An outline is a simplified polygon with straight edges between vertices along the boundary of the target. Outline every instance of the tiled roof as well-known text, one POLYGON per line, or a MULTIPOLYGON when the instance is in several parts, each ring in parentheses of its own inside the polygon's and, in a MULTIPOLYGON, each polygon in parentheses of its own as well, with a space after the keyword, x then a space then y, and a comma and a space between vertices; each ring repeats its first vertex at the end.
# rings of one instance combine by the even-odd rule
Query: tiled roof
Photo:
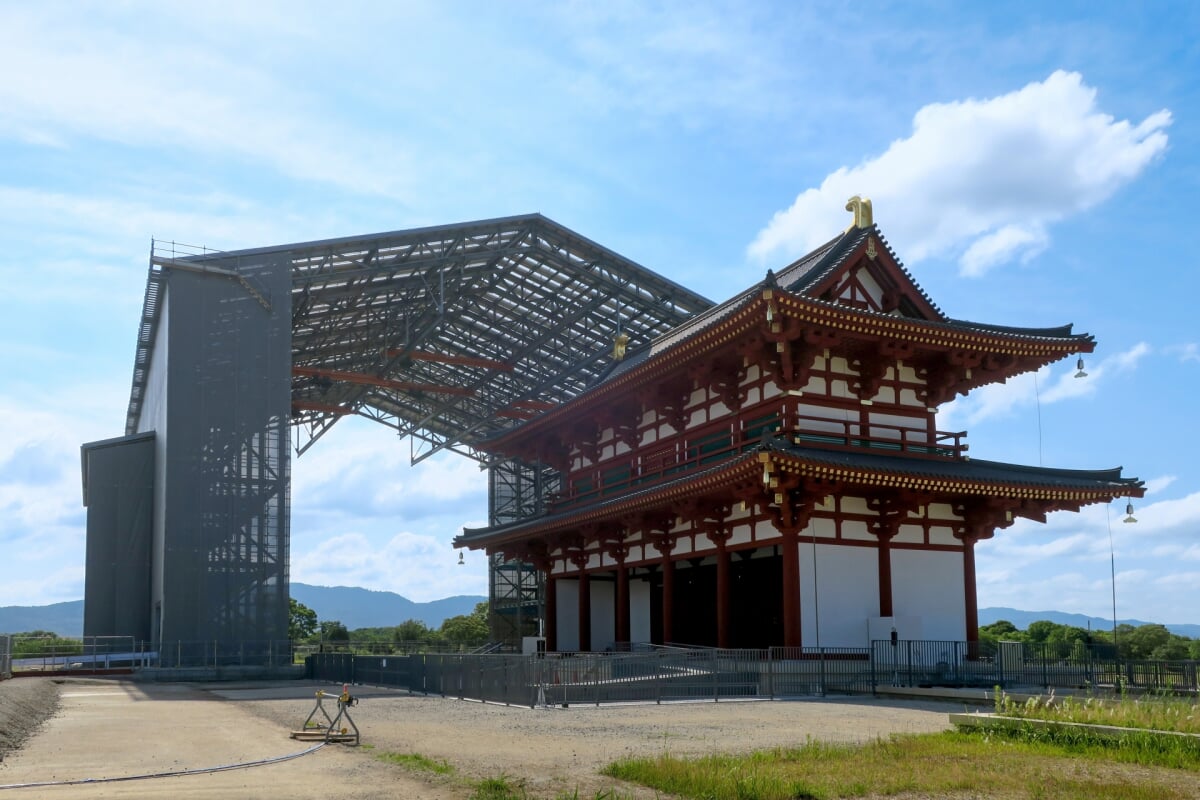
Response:
POLYGON ((859 470, 875 476, 895 475, 910 479, 950 480, 961 485, 956 491, 969 495, 974 487, 979 494, 992 491, 998 486, 1005 486, 1090 493, 1095 495, 1142 496, 1143 482, 1136 478, 1122 477, 1122 467, 1100 470, 1060 469, 981 460, 932 459, 871 452, 867 450, 841 451, 790 444, 785 438, 774 437, 753 450, 733 455, 721 462, 652 486, 622 493, 584 506, 573 507, 497 527, 465 530, 455 546, 471 544, 554 527, 556 523, 576 524, 584 519, 596 520, 620 513, 645 501, 654 502, 654 495, 668 496, 686 494, 690 484, 700 490, 715 477, 727 472, 720 482, 735 478, 744 481, 744 472, 751 464, 756 470, 760 454, 771 453, 801 462, 804 466, 859 470))
POLYGON ((1098 490, 1110 489, 1119 494, 1131 489, 1140 489, 1142 482, 1135 478, 1122 477, 1122 467, 1100 470, 1079 470, 1042 467, 974 459, 955 460, 929 459, 899 455, 890 455, 866 451, 837 451, 790 444, 776 437, 765 445, 766 449, 802 459, 808 462, 909 476, 949 479, 968 482, 1002 483, 1008 485, 1050 487, 1067 489, 1098 490))

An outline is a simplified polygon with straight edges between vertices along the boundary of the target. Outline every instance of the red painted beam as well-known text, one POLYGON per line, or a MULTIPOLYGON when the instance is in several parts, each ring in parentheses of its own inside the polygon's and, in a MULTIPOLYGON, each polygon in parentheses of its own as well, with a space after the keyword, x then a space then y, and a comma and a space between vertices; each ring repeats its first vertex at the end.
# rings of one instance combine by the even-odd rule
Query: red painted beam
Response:
POLYGON ((312 367, 293 366, 292 375, 322 378, 349 383, 393 389, 399 391, 418 391, 436 394, 445 394, 463 396, 472 396, 475 392, 467 388, 398 381, 360 373, 312 367))
POLYGON ((506 371, 512 371, 514 367, 510 364, 496 360, 477 357, 443 354, 424 351, 396 349, 387 350, 387 357, 404 357, 416 361, 426 361, 465 366, 471 366, 506 371))
POLYGON ((295 400, 291 403, 293 411, 310 411, 329 414, 340 415, 346 415, 354 413, 352 410, 342 406, 331 404, 300 400, 295 400))

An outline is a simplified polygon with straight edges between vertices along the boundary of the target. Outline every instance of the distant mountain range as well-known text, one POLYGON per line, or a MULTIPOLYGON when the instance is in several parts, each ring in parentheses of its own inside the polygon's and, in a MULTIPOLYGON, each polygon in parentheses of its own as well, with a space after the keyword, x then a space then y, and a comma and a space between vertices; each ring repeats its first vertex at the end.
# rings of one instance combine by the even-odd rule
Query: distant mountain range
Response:
MULTIPOLYGON (((980 625, 987 625, 1002 620, 1007 620, 1021 630, 1027 629, 1030 623, 1041 620, 1047 620, 1055 623, 1083 628, 1111 631, 1114 620, 1080 614, 1054 611, 1027 611, 1001 607, 979 608, 978 619, 980 625)), ((1200 639, 1200 624, 1165 624, 1166 628, 1173 633, 1184 637, 1200 639)), ((1150 623, 1134 619, 1118 619, 1116 624, 1126 624, 1137 627, 1150 623)))
MULTIPOLYGON (((477 603, 488 600, 483 596, 456 596, 423 603, 415 602, 393 592, 373 591, 356 587, 322 587, 293 582, 291 586, 291 597, 315 611, 321 620, 339 620, 349 629, 394 626, 411 619, 417 620, 432 628, 438 628, 446 618, 472 613, 477 603)), ((83 628, 83 600, 77 600, 42 606, 14 606, 0 607, 0 634, 38 630, 50 631, 62 636, 79 637, 83 628)))
POLYGON ((320 620, 340 620, 348 629, 395 626, 411 619, 420 621, 430 628, 437 628, 449 617, 470 614, 478 603, 488 601, 486 596, 460 595, 423 603, 414 602, 396 593, 385 591, 374 591, 356 587, 325 587, 296 583, 291 583, 291 596, 300 603, 316 611, 320 620))
MULTIPOLYGON (((292 582, 291 593, 294 599, 317 612, 320 620, 340 620, 348 629, 394 626, 410 619, 418 620, 432 628, 438 628, 446 618, 471 613, 477 603, 487 601, 483 596, 456 596, 423 603, 411 601, 396 593, 352 587, 324 587, 292 582)), ((18 606, 0 607, 0 633, 45 630, 64 636, 80 636, 83 625, 83 600, 40 606, 18 606)), ((979 609, 979 624, 986 625, 1005 619, 1024 631, 1030 623, 1041 620, 1085 628, 1111 630, 1112 619, 1054 611, 1026 611, 998 606, 979 609)), ((1200 624, 1166 624, 1169 630, 1178 635, 1200 639, 1200 624)), ((1132 618, 1117 621, 1137 627, 1148 623, 1132 618)))

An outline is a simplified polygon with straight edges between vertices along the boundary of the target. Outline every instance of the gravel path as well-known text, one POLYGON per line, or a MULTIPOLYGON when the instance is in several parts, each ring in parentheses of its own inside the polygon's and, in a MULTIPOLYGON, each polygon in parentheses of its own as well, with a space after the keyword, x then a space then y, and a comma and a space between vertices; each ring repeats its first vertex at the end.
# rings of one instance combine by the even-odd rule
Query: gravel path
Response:
MULTIPOLYGON (((554 796, 560 792, 587 797, 614 786, 614 780, 599 775, 600 768, 620 758, 661 754, 688 755, 748 751, 800 745, 809 740, 862 741, 897 733, 942 731, 949 728, 948 713, 962 709, 961 703, 879 700, 867 697, 811 699, 796 701, 700 703, 533 709, 415 695, 393 690, 352 687, 361 702, 352 712, 364 740, 376 752, 415 753, 452 764, 460 776, 475 779, 505 776, 522 783, 536 796, 554 796)), ((297 699, 294 690, 274 690, 291 696, 271 697, 258 688, 212 688, 220 696, 236 700, 250 712, 284 724, 298 725, 312 708, 311 690, 306 699, 297 699)), ((622 796, 653 798, 656 793, 620 782, 617 786, 622 796)))
POLYGON ((0 762, 10 752, 17 749, 42 726, 43 722, 57 711, 59 700, 59 684, 48 678, 21 678, 0 681, 0 762))
MULTIPOLYGON (((962 704, 847 697, 766 702, 679 703, 659 705, 572 705, 570 709, 495 705, 357 685, 351 690, 361 701, 352 711, 366 747, 337 749, 319 760, 305 759, 273 774, 250 772, 241 780, 267 780, 277 789, 291 780, 324 796, 400 796, 444 800, 465 799, 474 780, 503 776, 527 788, 534 798, 551 798, 563 794, 590 798, 613 788, 622 799, 660 798, 654 791, 599 775, 599 769, 619 758, 670 753, 682 756, 719 752, 742 752, 800 745, 809 740, 860 741, 896 733, 930 732, 949 728, 948 715, 962 704), (379 761, 383 753, 418 754, 454 765, 454 778, 407 772, 379 761), (317 788, 326 776, 330 786, 317 788)), ((311 710, 318 685, 289 680, 275 684, 209 684, 146 686, 151 698, 174 699, 184 720, 197 725, 206 708, 223 715, 220 706, 194 703, 194 698, 231 700, 225 707, 271 724, 272 740, 299 726, 311 710)), ((0 753, 18 746, 59 709, 60 682, 43 678, 0 681, 0 753)), ((115 692, 141 698, 143 689, 122 680, 76 681, 72 703, 108 703, 115 692)), ((157 754, 187 764, 223 763, 223 754, 204 752, 202 740, 191 738, 181 751, 157 754)), ((42 744, 63 748, 69 721, 55 719, 44 743, 39 737, 14 759, 28 762, 42 744)), ((253 726, 226 721, 219 742, 253 726)), ((84 705, 69 711, 84 725, 90 716, 84 705)), ((195 796, 180 790, 185 784, 169 784, 177 796, 195 796)), ((164 707, 160 704, 138 704, 139 712, 164 707)), ((34 760, 51 759, 59 752, 52 749, 34 760)), ((322 686, 336 695, 342 686, 322 686)), ((142 733, 154 736, 152 721, 142 733)), ((95 796, 109 796, 97 786, 95 796)), ((158 787, 144 787, 153 796, 158 787)))

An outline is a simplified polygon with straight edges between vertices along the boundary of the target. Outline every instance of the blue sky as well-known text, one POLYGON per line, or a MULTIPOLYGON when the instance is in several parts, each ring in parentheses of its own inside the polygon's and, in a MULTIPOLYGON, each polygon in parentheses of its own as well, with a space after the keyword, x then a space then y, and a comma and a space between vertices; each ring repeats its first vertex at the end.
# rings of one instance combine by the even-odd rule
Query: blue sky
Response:
MULTIPOLYGON (((979 604, 1112 614, 1110 563, 1116 564, 1117 615, 1163 622, 1200 623, 1200 483, 1195 396, 1200 388, 1200 330, 1192 309, 1200 293, 1194 250, 1200 182, 1200 7, 1192 4, 410 3, 14 4, 0 5, 0 359, 0 605, 48 603, 82 597, 84 549, 78 446, 122 433, 151 237, 231 249, 537 212, 718 301, 846 227, 849 194, 872 196, 876 221, 920 284, 950 316, 1009 325, 1075 324, 1100 342, 1081 381, 1067 362, 974 394, 939 412, 939 429, 967 431, 973 457, 1075 468, 1123 467, 1149 483, 1134 525, 1122 523, 1124 503, 1053 515, 1047 526, 1019 523, 978 548, 979 604)), ((345 420, 293 466, 292 579, 392 590, 417 600, 486 591, 485 559, 473 552, 457 567, 450 538, 487 517, 484 477, 468 460, 447 455, 408 469, 409 445, 366 421, 345 420)))

